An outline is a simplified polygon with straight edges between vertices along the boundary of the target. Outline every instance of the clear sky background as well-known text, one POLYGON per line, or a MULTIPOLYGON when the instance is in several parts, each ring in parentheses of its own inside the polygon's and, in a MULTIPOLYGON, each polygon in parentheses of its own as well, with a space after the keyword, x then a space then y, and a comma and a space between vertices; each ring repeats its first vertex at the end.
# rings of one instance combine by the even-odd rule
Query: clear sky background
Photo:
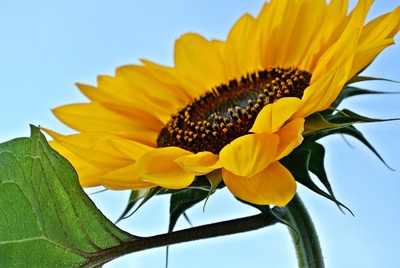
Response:
MULTIPOLYGON (((208 38, 225 39, 230 28, 239 17, 246 12, 257 15, 264 1, 218 0, 191 1, 179 0, 154 0, 140 1, 136 0, 36 1, 0 1, 0 92, 1 96, 0 125, 0 143, 16 137, 29 136, 29 124, 41 125, 65 134, 73 131, 63 125, 51 114, 51 109, 61 105, 87 101, 73 84, 77 82, 96 85, 96 76, 102 74, 113 75, 116 67, 137 62, 141 58, 172 66, 174 41, 184 32, 197 32, 208 38)), ((400 149, 400 121, 357 126, 381 154, 394 171, 389 170, 364 146, 356 140, 339 136, 328 137, 322 140, 327 150, 326 165, 328 176, 338 199, 348 206, 356 215, 344 214, 331 202, 300 186, 299 192, 310 212, 319 233, 327 267, 400 267, 400 149)), ((170 248, 169 268, 232 267, 296 267, 295 253, 286 227, 277 225, 248 233, 176 245, 170 248)), ((255 214, 257 211, 236 201, 227 190, 221 190, 211 197, 203 214, 201 203, 189 210, 188 215, 194 225, 198 225, 255 214)), ((168 198, 158 197, 152 199, 133 216, 119 224, 121 228, 141 237, 166 232, 168 224, 168 198)), ((400 94, 358 97, 346 101, 342 106, 371 117, 384 118, 400 117, 400 94)), ((400 80, 400 35, 395 39, 399 44, 386 49, 363 74, 400 80)), ((104 267, 150 267, 161 268, 165 266, 165 247, 132 254, 109 263, 104 267)), ((114 222, 125 208, 129 193, 125 191, 116 192, 109 191, 91 196, 103 213, 114 222)), ((400 0, 375 0, 369 19, 393 9, 400 4, 400 0)), ((361 85, 367 88, 400 93, 400 84, 384 82, 372 82, 361 85)), ((190 226, 181 218, 177 227, 181 229, 190 226)), ((350 1, 352 7, 356 1, 350 1)))

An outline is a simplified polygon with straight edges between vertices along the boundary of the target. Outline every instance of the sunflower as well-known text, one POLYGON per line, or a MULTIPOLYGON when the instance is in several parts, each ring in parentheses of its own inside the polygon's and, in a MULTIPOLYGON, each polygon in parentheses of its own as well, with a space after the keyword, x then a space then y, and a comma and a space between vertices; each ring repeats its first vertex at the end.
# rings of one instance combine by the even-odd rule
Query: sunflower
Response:
POLYGON ((296 193, 296 183, 292 175, 279 161, 302 143, 305 118, 313 113, 328 109, 349 80, 371 63, 383 49, 394 43, 393 38, 400 28, 400 7, 365 24, 366 17, 373 0, 361 0, 348 15, 347 1, 333 0, 328 4, 323 0, 273 0, 265 4, 256 18, 246 14, 238 20, 228 34, 226 41, 208 40, 197 34, 191 33, 185 34, 176 41, 174 52, 174 67, 168 67, 142 60, 140 65, 125 66, 117 69, 114 77, 98 76, 98 87, 78 84, 79 90, 90 99, 90 103, 72 104, 56 108, 52 111, 61 121, 80 133, 65 136, 44 128, 54 139, 50 144, 69 160, 77 171, 82 187, 88 187, 101 185, 111 189, 145 189, 158 186, 169 189, 180 189, 190 186, 197 176, 219 176, 235 197, 254 204, 285 206, 296 193))

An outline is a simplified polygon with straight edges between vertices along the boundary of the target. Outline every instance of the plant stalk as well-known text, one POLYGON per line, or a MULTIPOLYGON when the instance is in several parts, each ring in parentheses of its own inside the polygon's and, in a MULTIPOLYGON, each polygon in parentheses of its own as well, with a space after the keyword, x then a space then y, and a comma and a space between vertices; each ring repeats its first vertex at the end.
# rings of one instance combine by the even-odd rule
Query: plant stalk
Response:
POLYGON ((97 267, 116 258, 127 254, 158 247, 165 246, 202 239, 210 238, 227 235, 250 231, 268 226, 273 225, 279 221, 277 218, 271 215, 259 214, 252 216, 210 224, 178 231, 144 238, 138 237, 132 237, 132 241, 124 242, 120 245, 103 250, 92 254, 88 254, 89 261, 83 264, 81 267, 97 267))
POLYGON ((323 268, 324 264, 323 257, 318 237, 313 223, 308 212, 305 207, 299 196, 296 194, 294 198, 290 202, 284 209, 286 212, 283 218, 288 224, 289 230, 295 247, 299 268, 323 268))

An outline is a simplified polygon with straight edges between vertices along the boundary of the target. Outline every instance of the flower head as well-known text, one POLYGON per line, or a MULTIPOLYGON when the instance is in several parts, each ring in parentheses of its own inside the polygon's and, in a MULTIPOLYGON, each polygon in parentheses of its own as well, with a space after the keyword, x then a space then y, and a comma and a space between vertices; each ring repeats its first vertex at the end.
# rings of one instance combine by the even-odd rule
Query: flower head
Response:
POLYGON ((78 84, 80 91, 90 99, 90 103, 68 105, 54 109, 54 113, 60 120, 81 133, 65 136, 45 129, 54 139, 51 145, 72 162, 78 173, 82 186, 87 187, 101 185, 113 189, 141 189, 159 186, 170 189, 180 189, 189 186, 197 176, 220 172, 225 185, 237 197, 253 204, 272 204, 283 206, 288 203, 295 194, 296 184, 292 175, 279 161, 303 142, 304 118, 314 113, 329 108, 349 80, 373 61, 382 50, 393 43, 393 38, 400 28, 400 8, 373 20, 365 25, 365 19, 373 0, 361 0, 347 16, 347 1, 304 0, 288 1, 273 0, 264 6, 256 18, 246 15, 239 19, 230 31, 226 41, 208 40, 196 34, 186 34, 176 41, 174 55, 174 67, 166 67, 143 60, 141 65, 125 66, 117 69, 115 77, 99 76, 97 87, 78 84))

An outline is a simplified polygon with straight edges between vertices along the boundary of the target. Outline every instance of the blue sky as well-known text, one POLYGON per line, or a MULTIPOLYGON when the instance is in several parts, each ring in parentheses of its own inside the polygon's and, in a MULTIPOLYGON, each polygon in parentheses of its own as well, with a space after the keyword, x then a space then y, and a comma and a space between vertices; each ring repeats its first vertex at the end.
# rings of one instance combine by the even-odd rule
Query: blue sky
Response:
MULTIPOLYGON (((185 32, 197 32, 208 38, 224 39, 233 23, 245 12, 256 15, 264 2, 260 0, 246 1, 232 0, 210 1, 161 1, 95 0, 79 1, 67 1, 0 1, 0 93, 2 97, 0 119, 0 142, 23 136, 29 136, 29 124, 41 125, 62 133, 72 133, 70 129, 60 123, 51 113, 51 109, 64 104, 87 101, 73 84, 77 82, 95 85, 97 74, 113 75, 117 66, 135 63, 141 58, 168 65, 173 63, 173 42, 185 32)), ((342 214, 333 203, 299 186, 299 192, 314 219, 321 241, 327 267, 400 267, 400 232, 398 231, 400 198, 400 174, 399 149, 400 121, 357 126, 381 154, 388 164, 397 171, 388 170, 367 148, 354 139, 334 136, 321 140, 327 149, 326 164, 327 172, 338 199, 347 205, 356 215, 342 214)), ((185 267, 296 267, 296 259, 286 227, 278 225, 249 233, 182 244, 171 247, 169 260, 170 268, 185 267)), ((192 223, 198 225, 257 213, 257 211, 238 203, 227 190, 222 190, 210 198, 204 213, 200 204, 187 211, 192 223)), ((153 235, 167 231, 168 199, 154 198, 129 219, 122 222, 119 227, 140 236, 153 235)), ((400 117, 400 95, 382 95, 349 99, 342 106, 371 117, 383 118, 400 117)), ((386 49, 363 74, 400 80, 400 44, 386 49)), ((159 248, 129 255, 109 263, 104 267, 165 267, 165 248, 159 248)), ((128 197, 128 192, 107 192, 91 196, 105 215, 114 221, 122 211, 128 197)), ((400 0, 376 0, 369 18, 375 17, 400 5, 400 0)), ((367 88, 385 91, 400 91, 400 84, 381 82, 372 82, 361 85, 367 88)), ((178 228, 190 227, 184 220, 179 220, 178 228)), ((400 35, 395 40, 400 43, 400 35)))

